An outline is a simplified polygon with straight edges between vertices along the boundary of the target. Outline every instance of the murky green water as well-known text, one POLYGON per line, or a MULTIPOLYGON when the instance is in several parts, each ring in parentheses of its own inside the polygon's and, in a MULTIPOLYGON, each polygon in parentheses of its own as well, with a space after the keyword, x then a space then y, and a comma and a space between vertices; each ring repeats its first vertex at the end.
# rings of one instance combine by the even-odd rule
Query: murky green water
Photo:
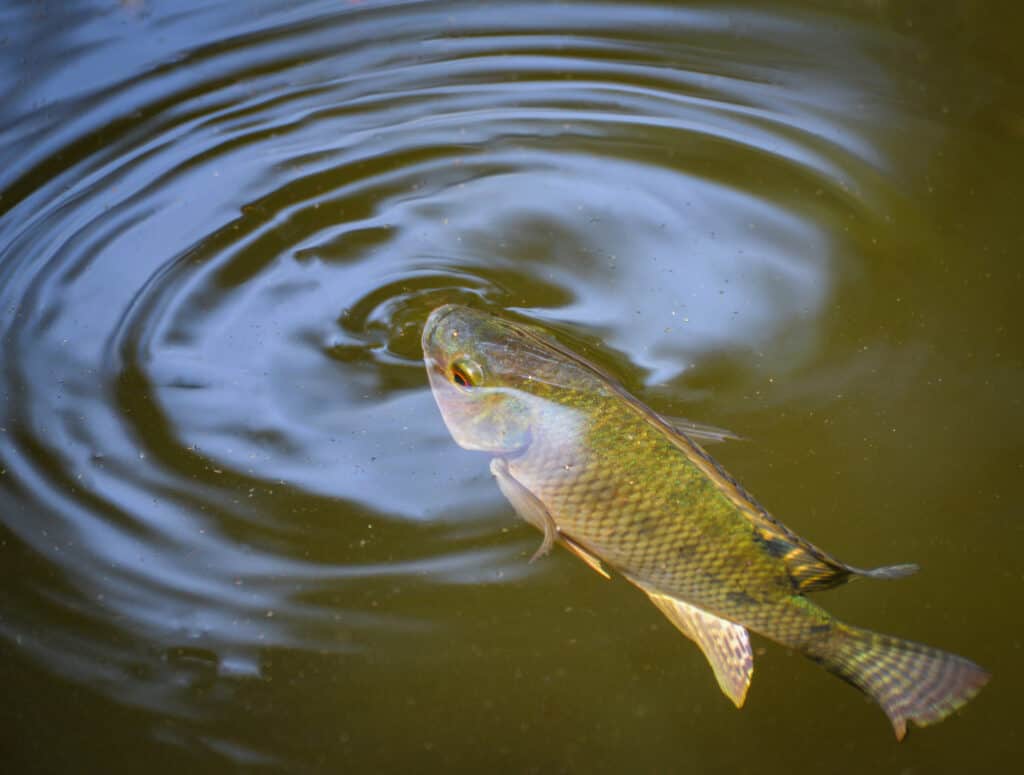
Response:
POLYGON ((0 6, 0 662, 4 772, 313 771, 993 772, 1014 770, 1020 760, 1022 479, 1024 80, 1018 37, 1022 15, 984 2, 900 3, 877 0, 761 4, 201 2, 85 0, 0 6), (447 300, 518 312, 563 333, 656 408, 734 429, 749 440, 716 448, 716 456, 785 522, 846 561, 866 565, 915 560, 924 571, 897 584, 865 583, 827 594, 828 608, 856 623, 964 653, 993 671, 993 683, 959 716, 896 745, 884 715, 848 686, 763 639, 747 707, 737 712, 720 693, 702 657, 626 582, 605 582, 563 551, 527 565, 539 535, 516 519, 488 475, 486 458, 455 447, 435 410, 420 361, 418 334, 429 309, 447 300))

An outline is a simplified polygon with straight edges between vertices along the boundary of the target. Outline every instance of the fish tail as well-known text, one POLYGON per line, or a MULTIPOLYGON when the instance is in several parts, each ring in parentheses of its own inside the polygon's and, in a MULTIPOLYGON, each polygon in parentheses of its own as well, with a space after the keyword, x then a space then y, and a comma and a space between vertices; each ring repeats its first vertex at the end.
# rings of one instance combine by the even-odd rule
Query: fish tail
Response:
POLYGON ((836 623, 824 654, 811 656, 829 670, 867 694, 881 706, 891 721, 898 740, 903 740, 909 719, 919 726, 925 726, 942 720, 972 699, 989 680, 989 673, 968 659, 924 645, 836 623))

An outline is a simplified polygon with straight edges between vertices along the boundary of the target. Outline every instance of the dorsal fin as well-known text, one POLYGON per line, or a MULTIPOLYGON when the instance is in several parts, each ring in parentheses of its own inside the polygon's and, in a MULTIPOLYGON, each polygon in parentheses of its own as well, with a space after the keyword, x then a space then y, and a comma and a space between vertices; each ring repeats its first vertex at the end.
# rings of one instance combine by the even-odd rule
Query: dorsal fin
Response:
MULTIPOLYGON (((831 589, 857 577, 892 579, 904 577, 918 571, 918 566, 911 564, 887 566, 874 569, 863 569, 847 565, 798 535, 774 517, 762 506, 704 450, 690 438, 675 432, 671 426, 662 424, 676 446, 716 484, 750 521, 757 537, 769 552, 782 559, 795 590, 800 594, 831 589)), ((660 420, 658 415, 649 414, 660 420)))
POLYGON ((873 569, 862 569, 843 563, 795 535, 768 515, 764 514, 765 519, 758 521, 755 517, 755 535, 769 553, 782 559, 795 590, 801 594, 831 589, 857 577, 881 579, 897 579, 918 571, 918 566, 911 564, 885 566, 873 569))
POLYGON ((755 536, 769 553, 781 559, 796 590, 800 594, 832 588, 846 582, 853 573, 853 569, 836 560, 810 544, 801 540, 787 530, 778 530, 777 523, 754 519, 750 520, 755 523, 755 536))
POLYGON ((770 553, 782 559, 796 591, 803 593, 828 589, 846 582, 851 576, 859 573, 858 569, 848 566, 799 536, 775 518, 762 506, 706 452, 690 439, 676 434, 678 447, 717 484, 720 490, 727 495, 752 524, 756 536, 770 553))
POLYGON ((894 579, 911 575, 919 569, 916 564, 903 564, 864 569, 842 563, 808 542, 801 539, 768 515, 764 515, 768 521, 755 521, 755 535, 762 543, 768 552, 782 559, 795 589, 801 594, 834 588, 854 578, 894 579))
POLYGON ((783 560, 795 590, 801 594, 833 588, 855 577, 887 579, 903 577, 917 571, 917 565, 896 565, 867 570, 845 564, 799 536, 775 518, 763 507, 704 450, 696 440, 717 441, 737 437, 729 432, 691 423, 687 425, 659 415, 630 394, 620 382, 598 365, 567 348, 545 330, 531 324, 511 323, 520 331, 554 349, 566 358, 596 375, 631 408, 662 429, 668 439, 724 493, 750 521, 757 537, 765 544, 767 549, 783 560))
POLYGON ((703 423, 699 423, 685 418, 669 416, 664 414, 659 414, 660 418, 673 429, 685 436, 707 443, 714 443, 732 440, 742 440, 742 437, 729 430, 703 423))

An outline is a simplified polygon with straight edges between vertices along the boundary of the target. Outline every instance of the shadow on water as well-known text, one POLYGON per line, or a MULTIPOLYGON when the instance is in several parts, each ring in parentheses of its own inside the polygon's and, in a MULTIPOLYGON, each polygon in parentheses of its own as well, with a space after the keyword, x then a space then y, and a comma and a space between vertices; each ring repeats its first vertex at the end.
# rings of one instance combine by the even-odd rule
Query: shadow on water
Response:
POLYGON ((929 5, 876 2, 752 4, 305 2, 138 2, 9 4, 0 18, 0 548, 5 575, 0 631, 5 667, 4 755, 21 769, 136 771, 141 763, 293 769, 416 769, 790 771, 797 765, 921 772, 1005 766, 1020 749, 1009 719, 1021 633, 1004 612, 1021 601, 1018 523, 1011 486, 1020 477, 1021 405, 1018 190, 1024 167, 1024 90, 1008 21, 969 1, 940 14, 929 5), (915 580, 836 593, 834 610, 858 622, 969 654, 994 671, 994 685, 960 717, 895 748, 880 714, 845 687, 768 645, 742 714, 722 700, 700 657, 623 583, 604 583, 562 554, 528 565, 537 536, 514 519, 479 457, 452 444, 427 389, 418 336, 429 310, 449 300, 510 313, 549 326, 661 410, 731 427, 752 441, 723 448, 719 457, 791 526, 853 563, 918 560, 927 571, 915 580))

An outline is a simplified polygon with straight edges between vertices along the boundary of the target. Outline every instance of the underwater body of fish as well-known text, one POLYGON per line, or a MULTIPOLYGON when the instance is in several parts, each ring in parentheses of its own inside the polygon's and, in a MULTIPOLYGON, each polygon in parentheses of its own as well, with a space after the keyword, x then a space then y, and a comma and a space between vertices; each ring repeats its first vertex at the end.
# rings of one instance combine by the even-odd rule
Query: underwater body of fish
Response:
POLYGON ((558 542, 604 576, 605 564, 642 589, 665 615, 703 650, 723 691, 739 708, 744 702, 754 668, 748 629, 796 650, 860 689, 883 708, 900 740, 910 720, 920 726, 938 722, 969 701, 987 682, 990 674, 969 660, 937 649, 842 623, 805 596, 859 577, 896 578, 912 573, 917 566, 903 565, 867 570, 846 565, 803 539, 772 517, 702 449, 695 439, 720 440, 728 433, 696 425, 670 422, 643 405, 610 376, 535 327, 451 303, 433 310, 423 330, 422 345, 431 388, 449 431, 459 446, 492 454, 491 472, 518 514, 545 533, 539 555, 558 542))

